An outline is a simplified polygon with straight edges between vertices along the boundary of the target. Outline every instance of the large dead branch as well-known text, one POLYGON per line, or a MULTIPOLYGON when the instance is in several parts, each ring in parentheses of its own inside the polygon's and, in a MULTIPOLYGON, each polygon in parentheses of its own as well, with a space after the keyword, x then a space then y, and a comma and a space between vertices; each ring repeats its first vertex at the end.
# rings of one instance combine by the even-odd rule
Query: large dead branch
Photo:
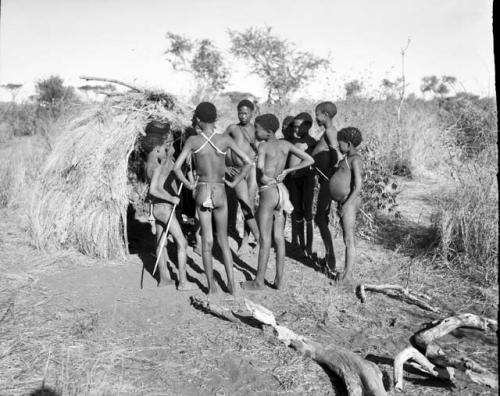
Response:
POLYGON ((394 360, 394 382, 396 390, 403 390, 403 372, 404 364, 411 359, 415 364, 411 365, 419 370, 438 378, 451 381, 454 376, 454 368, 444 368, 436 366, 432 363, 421 353, 415 348, 410 346, 399 353, 394 360))
POLYGON ((241 323, 239 319, 235 317, 231 310, 225 307, 218 305, 218 304, 196 296, 191 296, 191 304, 196 308, 202 311, 210 313, 218 317, 229 321, 235 323, 241 323))
POLYGON ((359 297, 363 303, 366 301, 366 291, 369 291, 382 293, 392 298, 395 298, 418 306, 424 309, 432 312, 439 313, 441 309, 434 307, 428 302, 432 298, 423 293, 413 292, 408 289, 398 285, 387 285, 389 284, 378 285, 362 284, 358 286, 358 293, 359 297))
POLYGON ((331 348, 325 348, 322 344, 315 342, 295 333, 291 330, 283 326, 277 324, 273 313, 266 308, 249 300, 245 299, 245 304, 254 318, 263 323, 273 327, 277 335, 278 339, 321 364, 325 366, 344 381, 349 395, 363 395, 384 396, 387 394, 384 388, 382 380, 382 374, 375 364, 362 358, 354 353, 341 347, 331 348))
POLYGON ((432 323, 433 326, 418 332, 411 338, 414 345, 422 350, 427 358, 434 364, 444 367, 453 367, 458 370, 463 371, 475 382, 481 383, 489 386, 498 387, 498 380, 497 376, 491 373, 484 367, 466 356, 454 357, 447 356, 440 346, 434 343, 438 339, 461 327, 479 329, 485 331, 490 330, 497 331, 498 327, 497 321, 492 319, 481 317, 477 315, 467 313, 455 316, 451 316, 441 320, 432 323))
POLYGON ((143 89, 128 83, 123 82, 115 79, 104 78, 100 77, 88 76, 80 76, 80 78, 85 80, 88 81, 98 81, 114 83, 114 84, 121 85, 140 93, 144 93, 147 92, 143 89))

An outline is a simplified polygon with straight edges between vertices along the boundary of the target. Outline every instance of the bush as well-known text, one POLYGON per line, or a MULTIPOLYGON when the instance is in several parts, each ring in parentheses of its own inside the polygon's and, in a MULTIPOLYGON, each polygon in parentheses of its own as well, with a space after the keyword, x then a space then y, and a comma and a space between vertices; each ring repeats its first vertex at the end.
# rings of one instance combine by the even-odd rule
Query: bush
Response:
POLYGON ((498 202, 497 165, 498 158, 495 146, 491 147, 473 161, 468 163, 460 170, 456 172, 458 184, 454 190, 439 198, 438 203, 438 212, 434 219, 434 225, 438 231, 440 252, 445 264, 452 268, 456 269, 474 281, 481 284, 492 285, 497 283, 498 275, 498 202))
POLYGON ((497 143, 497 111, 495 99, 487 98, 479 99, 477 96, 465 93, 461 93, 453 97, 443 99, 439 101, 440 117, 445 129, 449 129, 452 133, 456 144, 467 158, 471 158, 487 148, 497 143))

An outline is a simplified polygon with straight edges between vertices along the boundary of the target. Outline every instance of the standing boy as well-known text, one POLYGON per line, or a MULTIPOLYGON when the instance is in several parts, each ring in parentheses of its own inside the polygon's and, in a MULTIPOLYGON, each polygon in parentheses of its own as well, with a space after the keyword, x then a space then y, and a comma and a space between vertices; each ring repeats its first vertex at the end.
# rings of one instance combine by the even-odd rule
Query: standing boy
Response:
MULTIPOLYGON (((235 193, 241 207, 245 221, 244 236, 240 244, 238 251, 240 252, 247 247, 248 241, 248 229, 252 234, 257 242, 259 239, 259 230, 254 215, 257 186, 255 167, 253 165, 242 182, 237 184, 234 188, 235 193)), ((257 150, 255 143, 255 130, 251 122, 253 116, 254 106, 251 101, 244 99, 238 103, 237 107, 239 123, 230 125, 226 130, 226 134, 232 138, 240 149, 253 161, 256 158, 257 150)), ((235 155, 231 152, 226 158, 226 164, 228 167, 228 178, 233 181, 242 171, 244 163, 239 156, 235 155)))
POLYGON ((242 283, 243 288, 251 290, 260 290, 264 288, 265 277, 271 246, 271 235, 273 233, 276 250, 276 273, 274 283, 276 290, 284 287, 283 276, 285 251, 284 232, 284 212, 288 213, 293 209, 289 200, 288 193, 283 183, 285 176, 289 173, 311 166, 314 162, 312 157, 286 140, 278 140, 274 134, 279 127, 279 120, 272 114, 265 114, 255 118, 255 124, 257 139, 262 142, 258 148, 257 177, 259 188, 259 206, 257 212, 257 220, 259 225, 260 233, 257 276, 253 281, 247 281, 242 283), (285 169, 287 159, 289 154, 293 154, 302 160, 293 167, 285 169))
POLYGON ((337 131, 333 123, 333 119, 337 112, 335 104, 328 101, 317 105, 315 111, 316 123, 325 130, 324 131, 318 143, 314 149, 312 155, 315 161, 315 169, 318 175, 319 192, 318 194, 315 218, 325 249, 325 269, 330 272, 334 273, 336 266, 336 261, 333 246, 332 236, 328 227, 331 202, 329 190, 329 181, 335 171, 339 157, 337 149, 337 131))
POLYGON ((194 190, 197 212, 201 227, 202 257, 203 264, 207 279, 209 295, 217 292, 213 275, 212 252, 213 243, 212 222, 212 213, 214 218, 217 240, 222 252, 223 260, 227 276, 228 288, 231 294, 235 294, 232 258, 227 235, 227 202, 225 188, 225 182, 231 189, 245 177, 251 165, 251 160, 235 143, 231 138, 224 134, 217 134, 214 126, 217 116, 215 105, 209 102, 202 102, 195 109, 193 120, 198 135, 188 138, 174 166, 174 171, 179 180, 190 190, 194 190), (230 182, 224 181, 225 167, 225 156, 228 149, 239 157, 244 164, 240 173, 230 182), (197 182, 189 181, 181 171, 181 167, 191 154, 193 160, 197 178, 197 182))
POLYGON ((355 260, 355 223, 356 215, 360 207, 361 201, 360 194, 362 186, 362 160, 357 148, 362 140, 361 132, 356 128, 352 127, 348 127, 340 130, 337 135, 340 150, 344 157, 339 163, 338 169, 329 180, 329 190, 331 198, 338 203, 338 212, 341 222, 345 247, 345 264, 343 273, 339 273, 339 279, 342 280, 350 276, 350 272, 355 260))
MULTIPOLYGON (((313 209, 314 187, 315 184, 314 173, 309 167, 290 174, 290 195, 294 210, 292 214, 292 244, 299 244, 301 255, 311 259, 312 254, 313 232, 313 209)), ((316 141, 309 135, 309 131, 312 126, 313 119, 306 111, 297 115, 293 120, 294 134, 293 144, 300 150, 310 155, 316 145, 316 141)), ((301 162, 301 158, 291 154, 288 167, 292 167, 301 162)))
POLYGON ((172 173, 174 148, 173 143, 173 136, 170 132, 168 124, 152 121, 146 128, 146 134, 141 143, 143 151, 146 155, 146 162, 145 167, 147 179, 149 183, 148 197, 152 205, 152 213, 155 219, 157 243, 156 257, 160 257, 159 264, 160 280, 159 285, 164 286, 172 285, 174 283, 170 278, 166 262, 166 245, 161 252, 160 239, 171 216, 170 226, 168 231, 173 237, 177 245, 177 253, 179 276, 178 290, 186 291, 195 289, 194 285, 190 285, 186 280, 187 242, 172 207, 180 202, 177 195, 175 179, 172 173))

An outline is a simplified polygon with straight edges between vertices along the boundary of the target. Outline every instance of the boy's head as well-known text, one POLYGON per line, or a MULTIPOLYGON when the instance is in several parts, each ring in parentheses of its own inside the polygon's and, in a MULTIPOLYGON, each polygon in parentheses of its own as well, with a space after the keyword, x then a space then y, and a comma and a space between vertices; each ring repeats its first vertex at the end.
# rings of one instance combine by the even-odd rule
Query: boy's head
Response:
POLYGON ((282 133, 284 137, 285 140, 291 141, 293 138, 293 122, 295 117, 293 116, 287 116, 283 119, 282 126, 282 133))
POLYGON ((196 108, 194 113, 193 122, 194 126, 204 124, 214 124, 217 118, 217 113, 215 105, 209 102, 201 102, 196 108))
POLYGON ((337 113, 337 109, 334 103, 330 102, 331 101, 327 101, 321 103, 316 106, 315 112, 316 122, 321 126, 325 126, 328 119, 331 120, 334 118, 337 113))
POLYGON ((270 136, 274 134, 279 128, 279 121, 277 117, 273 114, 267 113, 269 114, 264 114, 256 117, 254 122, 255 126, 256 136, 258 140, 268 140, 270 136))
POLYGON ((295 117, 293 122, 294 132, 294 137, 299 138, 301 138, 305 136, 308 132, 312 126, 313 121, 311 116, 306 112, 302 112, 295 117))
POLYGON ((357 148, 362 141, 362 137, 361 133, 357 128, 353 127, 346 127, 338 131, 337 136, 340 151, 344 154, 348 152, 352 148, 357 148))
POLYGON ((252 118, 254 109, 254 105, 250 100, 246 99, 244 99, 239 102, 237 106, 238 116, 240 123, 244 125, 248 124, 252 118))
POLYGON ((169 124, 157 121, 152 121, 146 125, 145 131, 146 135, 141 139, 141 149, 147 157, 153 151, 160 157, 164 157, 167 155, 172 155, 174 150, 173 143, 173 134, 171 133, 169 124))

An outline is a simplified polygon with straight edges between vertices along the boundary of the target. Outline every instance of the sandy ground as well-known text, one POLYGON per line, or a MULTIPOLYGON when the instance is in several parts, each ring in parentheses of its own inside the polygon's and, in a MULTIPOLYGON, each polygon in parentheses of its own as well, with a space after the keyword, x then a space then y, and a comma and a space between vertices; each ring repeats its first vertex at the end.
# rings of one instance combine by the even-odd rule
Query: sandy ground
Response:
MULTIPOLYGON (((150 242, 136 241, 136 252, 125 261, 108 261, 92 259, 73 251, 46 253, 38 251, 31 246, 19 214, 3 208, 0 240, 0 395, 26 394, 44 385, 68 395, 332 395, 343 394, 341 384, 313 361, 282 345, 258 326, 229 323, 191 307, 189 297, 202 292, 179 292, 173 287, 160 288, 147 270, 155 261, 149 250, 150 242)), ((312 267, 290 257, 286 259, 287 289, 283 291, 241 292, 242 296, 264 305, 275 313, 280 323, 301 334, 333 347, 340 345, 374 361, 383 372, 388 389, 392 392, 392 361, 395 354, 407 346, 412 334, 439 316, 412 305, 377 294, 369 294, 367 302, 362 304, 353 290, 358 283, 390 283, 403 285, 432 295, 434 304, 454 312, 469 312, 497 318, 498 290, 470 285, 451 271, 438 267, 428 248, 432 238, 429 229, 431 212, 431 184, 403 181, 399 202, 403 219, 386 219, 373 239, 358 241, 358 259, 352 284, 337 285, 312 267)), ((473 330, 459 330, 442 339, 439 344, 450 353, 467 355, 496 373, 498 364, 497 335, 473 330)), ((453 384, 436 381, 416 371, 406 372, 406 393, 411 395, 478 394, 497 394, 489 388, 475 384, 459 373, 453 384)), ((241 281, 254 276, 257 257, 255 253, 235 258, 236 280, 241 281)), ((188 280, 202 287, 206 284, 200 257, 189 248, 188 280)), ((334 243, 339 262, 343 262, 343 244, 338 232, 334 243)), ((222 287, 225 282, 225 274, 221 263, 215 259, 215 268, 222 287)), ((274 257, 272 253, 267 276, 269 282, 274 278, 274 257)), ((319 236, 315 233, 315 249, 322 255, 319 236)))

